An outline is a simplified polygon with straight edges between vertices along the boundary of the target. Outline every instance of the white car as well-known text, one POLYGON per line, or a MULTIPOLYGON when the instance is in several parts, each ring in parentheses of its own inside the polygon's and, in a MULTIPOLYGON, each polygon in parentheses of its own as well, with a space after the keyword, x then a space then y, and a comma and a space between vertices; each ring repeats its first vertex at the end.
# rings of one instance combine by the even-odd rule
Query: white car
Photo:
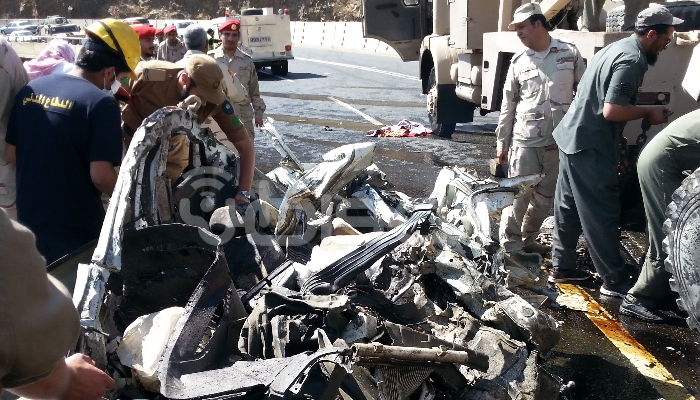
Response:
POLYGON ((34 42, 38 41, 38 37, 32 32, 28 30, 19 30, 11 33, 8 38, 8 41, 13 42, 34 42))

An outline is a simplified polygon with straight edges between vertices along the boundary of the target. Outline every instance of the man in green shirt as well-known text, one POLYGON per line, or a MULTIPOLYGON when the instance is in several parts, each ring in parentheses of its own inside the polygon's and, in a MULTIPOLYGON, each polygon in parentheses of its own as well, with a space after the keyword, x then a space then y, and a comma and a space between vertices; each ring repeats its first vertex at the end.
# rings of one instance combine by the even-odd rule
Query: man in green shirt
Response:
POLYGON ((633 35, 609 45, 596 54, 582 78, 571 107, 552 134, 560 150, 559 172, 554 203, 555 227, 553 234, 552 268, 548 279, 550 283, 586 280, 591 276, 585 271, 576 269, 576 248, 580 234, 584 233, 595 268, 603 280, 601 295, 623 297, 631 286, 630 277, 625 274, 624 263, 619 251, 619 230, 620 214, 618 176, 617 171, 620 135, 628 121, 645 118, 653 125, 666 123, 669 110, 662 106, 636 107, 637 94, 649 65, 654 65, 660 52, 669 44, 673 36, 674 26, 683 22, 663 7, 650 7, 639 13, 633 35))

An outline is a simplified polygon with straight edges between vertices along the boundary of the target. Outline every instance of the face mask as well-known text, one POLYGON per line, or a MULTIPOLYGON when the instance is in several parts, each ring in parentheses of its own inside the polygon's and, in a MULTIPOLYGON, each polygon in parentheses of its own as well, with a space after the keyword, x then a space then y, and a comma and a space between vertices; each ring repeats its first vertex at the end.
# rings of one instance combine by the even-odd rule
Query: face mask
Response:
MULTIPOLYGON (((111 95, 115 95, 121 85, 121 83, 117 80, 116 79, 116 75, 115 73, 115 78, 110 87, 108 88, 103 88, 102 91, 106 93, 111 95)), ((106 86, 106 81, 104 81, 104 85, 106 86)))

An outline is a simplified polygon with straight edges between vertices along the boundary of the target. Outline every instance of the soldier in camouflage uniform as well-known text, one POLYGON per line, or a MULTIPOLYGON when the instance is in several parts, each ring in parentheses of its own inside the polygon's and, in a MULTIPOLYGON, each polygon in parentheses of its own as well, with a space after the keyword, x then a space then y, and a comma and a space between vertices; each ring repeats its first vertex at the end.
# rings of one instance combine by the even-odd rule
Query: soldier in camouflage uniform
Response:
POLYGON ((265 102, 260 96, 258 77, 254 62, 250 56, 238 48, 241 33, 239 20, 228 20, 219 27, 219 33, 221 42, 221 46, 214 50, 207 53, 218 61, 224 62, 232 72, 236 74, 242 84, 247 90, 247 97, 245 101, 233 104, 235 112, 240 118, 252 139, 255 133, 254 126, 260 127, 263 126, 263 115, 266 108, 265 102))
POLYGON ((500 115, 497 130, 497 155, 501 164, 508 164, 508 176, 512 177, 530 174, 544 174, 542 181, 529 193, 515 200, 513 206, 504 209, 499 236, 506 251, 522 250, 527 252, 546 253, 552 248, 534 242, 543 221, 548 215, 553 202, 558 168, 558 150, 551 133, 567 111, 585 67, 583 59, 575 45, 551 38, 548 31, 548 25, 539 5, 535 3, 527 3, 516 10, 513 21, 509 26, 509 30, 516 30, 521 41, 528 48, 512 57, 505 84, 500 115))

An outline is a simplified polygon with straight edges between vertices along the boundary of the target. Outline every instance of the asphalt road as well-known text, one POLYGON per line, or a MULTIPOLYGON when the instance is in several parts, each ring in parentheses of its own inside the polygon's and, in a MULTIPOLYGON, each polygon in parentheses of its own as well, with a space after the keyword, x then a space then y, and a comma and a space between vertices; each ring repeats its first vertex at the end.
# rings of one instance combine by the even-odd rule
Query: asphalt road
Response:
MULTIPOLYGON (((289 63, 289 75, 283 78, 274 77, 265 71, 259 75, 262 95, 267 105, 267 115, 276 119, 275 126, 302 162, 318 162, 322 154, 344 144, 371 141, 377 144, 376 163, 388 176, 397 189, 413 197, 423 197, 430 193, 440 169, 447 165, 457 165, 475 169, 483 177, 488 173, 488 159, 495 155, 494 131, 497 113, 481 117, 477 115, 473 124, 458 124, 452 140, 425 138, 365 138, 366 130, 379 128, 374 123, 392 125, 405 118, 428 125, 424 96, 420 94, 420 82, 417 78, 417 62, 404 63, 399 59, 391 56, 296 46, 294 53, 297 59, 289 63)), ((598 303, 585 302, 588 313, 566 309, 549 309, 555 318, 563 322, 562 338, 558 346, 544 358, 544 367, 567 381, 575 381, 573 399, 620 399, 651 400, 692 399, 700 390, 700 334, 691 330, 681 321, 674 325, 654 325, 624 317, 618 319, 619 300, 602 300, 598 303), (610 318, 601 323, 599 317, 608 311, 610 318)), ((258 131, 255 142, 258 155, 257 166, 266 173, 276 166, 280 158, 266 137, 258 131)), ((587 288, 594 301, 598 298, 596 285, 587 288)))

